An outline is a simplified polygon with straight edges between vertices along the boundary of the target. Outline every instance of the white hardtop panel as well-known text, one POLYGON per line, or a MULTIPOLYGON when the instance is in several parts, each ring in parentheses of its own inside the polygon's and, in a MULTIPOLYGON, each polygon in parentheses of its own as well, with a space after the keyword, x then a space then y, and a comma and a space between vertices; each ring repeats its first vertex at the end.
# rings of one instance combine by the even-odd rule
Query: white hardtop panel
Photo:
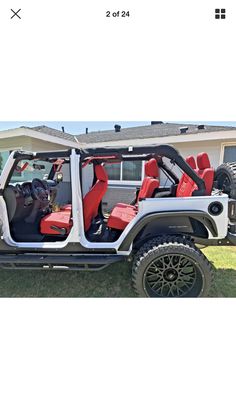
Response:
POLYGON ((155 212, 172 211, 203 211, 209 214, 208 209, 210 203, 215 202, 221 202, 223 206, 223 210, 221 214, 217 216, 211 216, 217 225, 218 231, 218 237, 223 238, 227 235, 228 225, 228 195, 224 194, 218 195, 206 196, 202 196, 184 197, 178 198, 174 197, 170 198, 149 198, 139 202, 139 214, 142 215, 149 213, 155 212))

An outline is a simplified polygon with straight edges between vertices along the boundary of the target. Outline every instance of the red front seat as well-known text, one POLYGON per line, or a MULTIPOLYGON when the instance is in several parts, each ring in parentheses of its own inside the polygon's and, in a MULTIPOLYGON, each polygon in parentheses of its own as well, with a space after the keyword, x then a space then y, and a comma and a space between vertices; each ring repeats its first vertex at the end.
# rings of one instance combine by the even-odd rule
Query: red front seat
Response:
MULTIPOLYGON (((92 186, 91 190, 87 193, 83 200, 83 208, 84 216, 85 232, 90 228, 92 220, 98 215, 98 209, 102 199, 107 189, 108 179, 106 171, 102 165, 96 165, 95 168, 96 183, 92 186)), ((71 218, 71 204, 66 206, 62 207, 60 211, 49 214, 42 218, 40 225, 41 234, 54 235, 62 234, 65 235, 69 233, 73 224, 71 218)))
POLYGON ((65 211, 62 210, 57 212, 53 212, 45 216, 41 219, 40 228, 40 230, 41 234, 48 235, 68 235, 70 231, 73 224, 72 222, 71 215, 71 210, 65 211))
POLYGON ((85 232, 89 230, 93 219, 98 215, 98 209, 103 197, 107 191, 108 179, 107 173, 102 165, 95 165, 95 170, 96 182, 85 196, 83 200, 83 206, 84 220, 85 232))
MULTIPOLYGON (((142 199, 149 198, 153 196, 154 192, 159 186, 160 183, 159 178, 159 168, 156 160, 157 159, 153 158, 145 163, 145 174, 146 176, 143 181, 137 198, 137 202, 142 199)), ((136 215, 138 210, 136 206, 123 203, 118 203, 113 209, 108 220, 107 226, 110 228, 120 230, 124 230, 129 223, 136 215)))
POLYGON ((206 195, 210 196, 212 191, 214 178, 214 168, 210 166, 210 161, 207 153, 203 152, 197 155, 197 163, 198 167, 197 172, 198 176, 202 178, 205 182, 206 191, 206 195))

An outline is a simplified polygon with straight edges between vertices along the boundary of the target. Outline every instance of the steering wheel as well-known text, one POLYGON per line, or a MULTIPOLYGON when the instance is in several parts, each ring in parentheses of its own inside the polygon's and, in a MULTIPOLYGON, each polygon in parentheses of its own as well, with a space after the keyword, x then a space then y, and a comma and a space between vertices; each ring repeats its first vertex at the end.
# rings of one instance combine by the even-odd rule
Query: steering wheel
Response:
POLYGON ((32 195, 33 199, 37 200, 44 203, 49 200, 50 193, 48 188, 46 184, 41 180, 37 178, 36 178, 32 180, 31 187, 32 195))

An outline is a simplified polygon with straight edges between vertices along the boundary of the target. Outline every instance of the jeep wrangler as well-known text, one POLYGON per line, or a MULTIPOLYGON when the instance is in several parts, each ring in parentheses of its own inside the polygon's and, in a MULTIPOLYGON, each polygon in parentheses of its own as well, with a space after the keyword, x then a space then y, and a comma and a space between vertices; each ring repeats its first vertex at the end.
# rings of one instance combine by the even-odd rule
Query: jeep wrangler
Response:
POLYGON ((140 297, 198 297, 207 296, 213 275, 212 266, 200 250, 201 246, 236 245, 236 163, 228 163, 221 165, 216 171, 211 167, 207 153, 200 153, 196 159, 191 155, 185 160, 176 149, 168 145, 116 148, 109 147, 99 148, 74 149, 62 151, 42 152, 12 151, 2 172, 0 180, 0 267, 4 269, 85 270, 100 270, 115 262, 127 260, 133 263, 132 274, 132 285, 140 297), (144 162, 145 177, 132 203, 117 202, 109 213, 104 211, 102 203, 109 185, 106 165, 138 160, 144 162))

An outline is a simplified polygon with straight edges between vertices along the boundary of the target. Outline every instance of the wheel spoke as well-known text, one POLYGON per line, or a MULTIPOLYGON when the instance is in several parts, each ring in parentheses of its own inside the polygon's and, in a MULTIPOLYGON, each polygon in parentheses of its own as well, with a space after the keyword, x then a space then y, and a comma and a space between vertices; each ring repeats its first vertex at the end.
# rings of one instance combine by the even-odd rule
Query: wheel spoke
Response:
POLYGON ((169 284, 169 291, 167 295, 168 296, 171 294, 174 298, 175 295, 173 291, 174 287, 176 287, 176 285, 174 284, 169 284))
POLYGON ((161 278, 157 278, 156 280, 148 281, 148 283, 153 289, 157 283, 162 283, 163 281, 163 279, 161 278))
POLYGON ((152 288, 153 290, 158 291, 163 285, 163 281, 157 281, 152 288))
POLYGON ((150 280, 151 278, 155 278, 160 275, 157 273, 149 273, 148 271, 147 276, 148 280, 150 280))

